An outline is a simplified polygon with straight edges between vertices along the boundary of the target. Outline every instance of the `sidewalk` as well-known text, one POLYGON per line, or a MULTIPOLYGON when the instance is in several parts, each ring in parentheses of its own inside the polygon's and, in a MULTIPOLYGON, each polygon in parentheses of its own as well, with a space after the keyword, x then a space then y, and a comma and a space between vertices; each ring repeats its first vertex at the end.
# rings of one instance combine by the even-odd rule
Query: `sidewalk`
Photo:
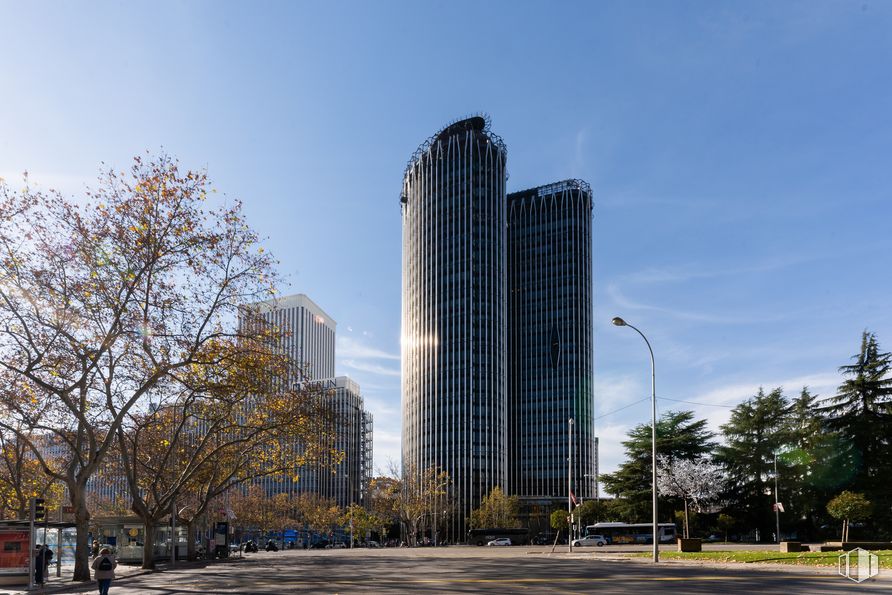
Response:
MULTIPOLYGON (((55 565, 51 565, 47 579, 43 586, 36 586, 30 591, 25 587, 0 585, 0 595, 48 594, 65 592, 66 593, 97 592, 97 581, 81 582, 73 582, 70 578, 73 574, 74 564, 61 564, 61 576, 57 577, 55 565)), ((157 562, 155 570, 145 570, 138 564, 125 564, 119 563, 115 570, 115 581, 131 577, 158 572, 163 572, 171 568, 171 562, 157 562)), ((201 568, 217 564, 238 562, 240 558, 236 555, 233 557, 219 560, 215 559, 190 562, 184 561, 177 561, 176 568, 201 568)))

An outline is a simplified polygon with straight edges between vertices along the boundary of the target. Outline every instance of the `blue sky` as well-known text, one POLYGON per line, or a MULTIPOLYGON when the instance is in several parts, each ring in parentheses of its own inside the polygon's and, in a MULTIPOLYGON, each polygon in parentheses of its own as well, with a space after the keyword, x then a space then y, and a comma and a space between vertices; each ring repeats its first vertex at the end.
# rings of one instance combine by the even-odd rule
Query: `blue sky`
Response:
POLYGON ((134 154, 164 149, 190 168, 207 168, 219 190, 244 200, 247 217, 279 259, 291 293, 307 293, 338 321, 338 371, 358 380, 376 419, 376 465, 399 459, 400 182, 405 163, 418 144, 451 119, 484 110, 509 147, 509 191, 578 176, 594 189, 595 380, 602 471, 613 470, 623 457, 620 442, 630 426, 648 419, 649 363, 645 346, 633 331, 610 326, 611 316, 620 315, 648 334, 656 354, 659 410, 690 407, 717 428, 733 406, 759 388, 781 385, 793 396, 806 384, 825 397, 841 382, 836 370, 857 350, 862 329, 876 331, 882 346, 892 350, 890 235, 892 180, 892 4, 872 1, 808 2, 114 2, 0 2, 0 175, 13 183, 26 168, 35 182, 76 194, 93 181, 102 162, 124 168, 134 154))

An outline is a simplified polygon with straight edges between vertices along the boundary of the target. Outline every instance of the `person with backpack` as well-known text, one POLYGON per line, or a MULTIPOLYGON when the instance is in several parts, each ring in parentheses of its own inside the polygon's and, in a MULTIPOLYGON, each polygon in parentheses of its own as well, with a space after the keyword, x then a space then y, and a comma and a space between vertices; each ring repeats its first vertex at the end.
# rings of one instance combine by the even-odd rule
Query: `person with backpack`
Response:
POLYGON ((46 553, 43 545, 37 545, 35 551, 34 579, 34 583, 41 586, 44 582, 44 576, 46 568, 46 559, 45 557, 46 553))
POLYGON ((44 545, 44 577, 49 577, 49 566, 55 553, 48 545, 44 545))
POLYGON ((111 582, 115 578, 114 569, 118 564, 108 547, 100 549, 99 555, 92 561, 91 566, 94 571, 94 578, 98 581, 99 589, 99 595, 108 595, 111 582))

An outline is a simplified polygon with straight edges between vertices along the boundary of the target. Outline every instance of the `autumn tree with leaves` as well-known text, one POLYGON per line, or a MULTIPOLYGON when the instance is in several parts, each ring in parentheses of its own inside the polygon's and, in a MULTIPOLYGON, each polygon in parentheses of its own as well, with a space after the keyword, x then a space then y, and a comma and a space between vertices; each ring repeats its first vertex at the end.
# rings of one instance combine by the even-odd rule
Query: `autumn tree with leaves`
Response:
POLYGON ((519 515, 520 507, 519 498, 515 496, 507 496, 500 487, 496 485, 489 494, 483 497, 480 507, 472 511, 469 524, 472 529, 491 528, 515 528, 520 527, 519 515))
MULTIPOLYGON (((323 386, 309 383, 294 387, 284 380, 298 375, 288 357, 278 348, 280 331, 260 318, 250 321, 253 309, 243 309, 238 340, 210 342, 201 364, 174 372, 158 385, 154 393, 168 400, 162 404, 152 403, 148 411, 130 414, 118 431, 122 472, 130 488, 134 511, 144 522, 146 535, 143 568, 154 568, 151 542, 155 527, 175 509, 180 523, 187 527, 189 555, 194 555, 193 523, 207 510, 209 503, 226 491, 263 477, 285 474, 319 459, 340 461, 339 453, 329 453, 325 446, 334 444, 332 416, 323 386)), ((275 512, 262 526, 265 530, 283 528, 284 510, 275 512)), ((269 498, 261 498, 261 503, 270 506, 269 498)), ((283 508, 288 506, 287 493, 284 497, 283 508)))
POLYGON ((62 502, 63 490, 61 485, 43 472, 37 459, 32 456, 26 442, 17 438, 16 433, 0 431, 0 518, 28 519, 31 497, 40 497, 44 499, 47 509, 58 509, 62 502))
POLYGON ((378 524, 374 528, 379 534, 382 541, 386 540, 391 528, 399 524, 401 516, 400 512, 402 499, 401 497, 402 483, 399 477, 380 475, 370 480, 368 491, 371 512, 378 524))
POLYGON ((409 466, 403 469, 400 486, 400 498, 399 505, 401 521, 406 529, 406 534, 409 540, 410 545, 416 545, 419 531, 434 521, 434 516, 443 511, 451 509, 450 494, 451 479, 448 473, 434 466, 418 470, 409 466))
POLYGON ((156 391, 179 372, 208 365, 208 353, 213 342, 236 342, 239 307, 243 304, 272 298, 276 281, 273 259, 260 246, 258 237, 245 222, 239 203, 223 204, 212 200, 212 190, 205 172, 181 171, 176 161, 165 155, 135 159, 128 173, 108 170, 101 175, 95 190, 73 200, 56 191, 34 191, 27 182, 18 192, 0 181, 0 385, 5 387, 0 404, 0 427, 28 445, 46 474, 66 485, 77 528, 74 580, 90 581, 86 484, 104 462, 131 416, 146 412, 156 391), (58 461, 45 457, 47 443, 67 453, 58 461))
POLYGON ((342 511, 334 500, 312 493, 302 493, 297 500, 297 507, 300 519, 304 522, 310 531, 320 534, 329 534, 342 518, 342 511))

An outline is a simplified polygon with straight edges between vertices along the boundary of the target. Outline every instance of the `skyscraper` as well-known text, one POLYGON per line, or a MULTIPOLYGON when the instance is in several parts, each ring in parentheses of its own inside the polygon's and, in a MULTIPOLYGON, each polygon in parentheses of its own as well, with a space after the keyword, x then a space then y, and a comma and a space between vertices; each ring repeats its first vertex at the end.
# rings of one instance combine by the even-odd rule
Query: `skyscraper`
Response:
POLYGON ((299 367, 296 377, 290 380, 292 385, 309 383, 324 393, 336 427, 328 434, 334 436, 334 443, 324 445, 343 453, 343 458, 336 464, 329 458, 310 464, 296 466, 293 473, 262 478, 257 481, 269 495, 287 493, 293 496, 303 493, 313 493, 335 500, 340 507, 363 502, 368 482, 371 478, 372 452, 372 414, 365 409, 359 385, 347 376, 335 377, 335 343, 336 321, 303 293, 248 305, 267 320, 286 332, 281 347, 299 367))
POLYGON ((590 186, 581 180, 568 180, 508 194, 508 398, 509 420, 508 437, 510 448, 509 490, 530 504, 544 504, 567 495, 568 453, 568 419, 574 418, 574 492, 577 497, 595 498, 596 461, 593 417, 592 278, 592 198, 590 186))
POLYGON ((402 391, 403 425, 402 456, 404 473, 420 474, 431 466, 449 472, 454 505, 447 531, 447 540, 463 539, 466 518, 493 486, 506 487, 507 472, 506 309, 506 146, 491 130, 485 117, 472 117, 452 123, 424 142, 411 158, 405 172, 401 197, 403 250, 402 275, 402 391))
POLYGON ((335 338, 337 323, 305 294, 296 294, 249 305, 264 317, 267 321, 289 332, 282 347, 300 368, 303 376, 293 381, 330 378, 335 377, 335 338))
MULTIPOLYGON (((495 485, 522 499, 527 516, 545 520, 538 529, 548 529, 547 516, 556 506, 565 506, 568 495, 568 420, 573 419, 573 491, 578 498, 596 497, 597 449, 593 423, 592 232, 592 194, 587 182, 570 180, 505 195, 507 149, 483 117, 473 117, 450 124, 422 144, 410 160, 404 175, 401 202, 403 230, 402 343, 403 473, 419 476, 431 467, 448 472, 452 480, 452 511, 447 540, 464 540, 466 519, 495 485)), ((439 514, 443 507, 434 503, 431 508, 439 514)))

